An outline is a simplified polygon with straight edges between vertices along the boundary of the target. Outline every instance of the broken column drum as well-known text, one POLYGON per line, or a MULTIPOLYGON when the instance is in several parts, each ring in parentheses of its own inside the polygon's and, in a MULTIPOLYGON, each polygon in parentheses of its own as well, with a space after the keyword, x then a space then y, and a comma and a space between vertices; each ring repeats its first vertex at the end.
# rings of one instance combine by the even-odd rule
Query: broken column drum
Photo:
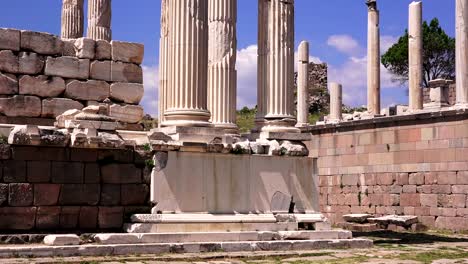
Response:
POLYGON ((456 98, 458 106, 467 107, 468 105, 468 9, 468 0, 456 0, 456 81, 456 98))
POLYGON ((74 39, 83 37, 84 25, 84 0, 63 0, 62 5, 61 31, 61 37, 67 39, 74 39))
POLYGON ((208 25, 209 29, 208 60, 208 108, 211 113, 211 123, 216 127, 222 128, 235 133, 239 130, 236 124, 236 107, 237 85, 237 72, 235 68, 236 63, 237 45, 236 31, 237 13, 237 0, 208 0, 208 25))
POLYGON ((294 116, 294 31, 294 0, 259 0, 259 16, 264 18, 259 20, 259 39, 259 46, 261 46, 259 53, 259 75, 261 75, 259 85, 259 94, 258 103, 260 112, 257 116, 257 127, 260 123, 261 131, 270 132, 299 132, 299 129, 295 128, 296 120, 294 116))
POLYGON ((169 62, 170 55, 168 54, 169 50, 169 28, 168 21, 169 23, 168 10, 168 0, 161 0, 161 20, 160 37, 159 70, 159 105, 158 103, 159 111, 159 127, 165 120, 164 114, 167 108, 167 95, 169 62))
POLYGON ((299 50, 297 70, 297 123, 296 127, 306 127, 308 124, 308 112, 309 114, 308 100, 309 96, 308 92, 309 74, 309 44, 307 41, 303 41, 299 46, 299 50))
POLYGON ((379 115, 380 113, 380 45, 380 35, 379 16, 379 12, 377 8, 377 4, 376 0, 367 0, 368 10, 368 64, 367 68, 368 90, 368 113, 375 115, 379 115))
POLYGON ((111 22, 112 13, 111 4, 112 0, 89 0, 88 5, 88 30, 87 34, 88 38, 96 40, 105 40, 109 41, 112 39, 111 22))
POLYGON ((181 0, 177 1, 168 1, 169 49, 169 74, 167 92, 166 96, 167 100, 166 110, 164 116, 163 126, 209 126, 210 113, 207 109, 208 43, 208 18, 207 13, 208 9, 208 0, 181 0))
POLYGON ((422 27, 422 2, 414 2, 409 5, 409 110, 421 110, 423 106, 422 84, 423 80, 423 56, 422 52, 423 50, 422 27))

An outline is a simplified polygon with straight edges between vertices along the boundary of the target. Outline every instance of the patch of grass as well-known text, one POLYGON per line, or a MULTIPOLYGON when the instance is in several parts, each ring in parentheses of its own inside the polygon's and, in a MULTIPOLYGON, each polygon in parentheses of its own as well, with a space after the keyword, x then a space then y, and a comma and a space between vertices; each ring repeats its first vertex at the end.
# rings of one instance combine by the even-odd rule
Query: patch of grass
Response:
POLYGON ((431 251, 430 251, 422 253, 407 253, 398 255, 398 259, 403 260, 411 260, 418 261, 425 264, 429 264, 437 260, 445 259, 452 260, 460 259, 464 259, 468 258, 468 251, 450 250, 435 250, 431 251))
POLYGON ((251 131, 254 127, 256 111, 256 109, 250 109, 246 107, 245 106, 242 110, 238 111, 237 112, 237 124, 239 128, 241 133, 247 133, 251 131))

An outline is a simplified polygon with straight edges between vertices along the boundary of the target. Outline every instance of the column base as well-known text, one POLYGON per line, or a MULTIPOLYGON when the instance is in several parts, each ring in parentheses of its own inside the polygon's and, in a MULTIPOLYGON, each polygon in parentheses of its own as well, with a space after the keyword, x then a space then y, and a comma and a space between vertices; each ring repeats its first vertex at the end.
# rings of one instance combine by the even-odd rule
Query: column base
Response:
POLYGON ((220 128, 224 130, 226 134, 233 134, 238 135, 239 133, 239 127, 236 125, 238 124, 230 123, 213 123, 212 125, 216 128, 220 128))
POLYGON ((273 117, 266 116, 265 121, 260 131, 263 132, 270 132, 291 133, 300 133, 301 131, 300 129, 295 127, 296 121, 293 117, 288 116, 282 117, 273 117))
POLYGON ((454 105, 453 108, 457 110, 462 109, 468 109, 468 103, 458 103, 454 105))
POLYGON ((176 126, 199 127, 210 127, 213 125, 209 122, 210 116, 210 112, 206 110, 193 109, 184 109, 180 110, 176 109, 168 110, 164 114, 165 116, 165 120, 162 124, 162 126, 176 126))

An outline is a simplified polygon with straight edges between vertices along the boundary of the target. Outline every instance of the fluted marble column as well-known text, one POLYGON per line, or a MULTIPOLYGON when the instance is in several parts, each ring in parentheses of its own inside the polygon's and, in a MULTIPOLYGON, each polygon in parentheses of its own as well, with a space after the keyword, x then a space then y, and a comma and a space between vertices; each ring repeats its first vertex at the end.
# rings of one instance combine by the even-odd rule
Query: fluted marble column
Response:
POLYGON ((96 40, 105 40, 110 41, 112 38, 111 23, 112 11, 111 4, 112 0, 89 0, 88 5, 88 28, 87 37, 96 40))
POLYGON ((338 122, 342 120, 342 104, 343 106, 342 99, 342 85, 337 83, 332 82, 329 87, 330 91, 330 116, 329 121, 334 122, 338 122))
POLYGON ((236 112, 237 78, 236 64, 237 44, 236 30, 237 16, 237 0, 208 0, 208 25, 209 29, 208 60, 208 108, 211 113, 211 123, 216 127, 223 128, 230 132, 235 133, 239 132, 236 123, 236 112))
POLYGON ((65 39, 74 39, 83 37, 84 19, 84 0, 63 0, 62 5, 61 30, 61 37, 65 39))
POLYGON ((380 44, 380 35, 379 16, 379 12, 377 8, 377 4, 376 0, 367 0, 368 10, 368 54, 367 58, 368 60, 367 72, 368 98, 368 112, 375 115, 379 115, 380 113, 380 44))
POLYGON ((207 109, 207 88, 208 54, 208 0, 182 0, 172 1, 168 1, 169 49, 169 74, 167 92, 167 109, 164 113, 165 119, 163 123, 164 126, 209 126, 210 113, 207 109))
POLYGON ((456 0, 456 94, 457 106, 464 107, 468 107, 468 0, 456 0))
POLYGON ((264 32, 267 36, 266 49, 262 51, 266 57, 266 64, 263 75, 265 87, 263 91, 264 103, 263 107, 265 112, 264 121, 261 131, 268 132, 299 132, 299 129, 295 128, 296 120, 294 114, 294 0, 268 0, 265 5, 268 9, 263 11, 267 20, 268 26, 264 32))
POLYGON ((297 77, 297 122, 296 127, 305 127, 309 125, 308 118, 308 101, 309 95, 308 91, 309 75, 309 44, 306 40, 300 43, 298 51, 297 77))
POLYGON ((267 70, 267 42, 268 35, 266 31, 268 30, 268 11, 269 5, 268 0, 258 0, 258 47, 257 54, 258 52, 257 65, 257 111, 255 119, 255 129, 253 130, 260 131, 265 122, 266 108, 266 90, 267 84, 266 80, 267 70))
POLYGON ((423 57, 422 20, 422 2, 412 2, 409 6, 409 109, 412 111, 423 109, 423 96, 422 92, 423 74, 423 57))
POLYGON ((165 120, 164 113, 167 108, 167 93, 169 58, 169 29, 168 4, 168 0, 161 0, 161 15, 160 38, 159 65, 159 101, 158 105, 159 109, 159 115, 158 122, 160 128, 165 120))

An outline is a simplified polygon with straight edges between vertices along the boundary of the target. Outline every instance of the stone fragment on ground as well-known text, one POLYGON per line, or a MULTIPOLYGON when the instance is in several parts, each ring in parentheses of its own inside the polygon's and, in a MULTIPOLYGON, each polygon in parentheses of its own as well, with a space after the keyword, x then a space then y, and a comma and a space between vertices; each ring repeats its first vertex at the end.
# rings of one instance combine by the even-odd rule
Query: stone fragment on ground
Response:
POLYGON ((47 235, 44 239, 44 244, 52 246, 60 246, 75 245, 79 245, 80 241, 80 238, 76 235, 47 235))
POLYGON ((364 223, 368 221, 366 220, 373 217, 373 215, 369 214, 349 214, 347 215, 343 215, 343 219, 347 222, 358 223, 364 223))

